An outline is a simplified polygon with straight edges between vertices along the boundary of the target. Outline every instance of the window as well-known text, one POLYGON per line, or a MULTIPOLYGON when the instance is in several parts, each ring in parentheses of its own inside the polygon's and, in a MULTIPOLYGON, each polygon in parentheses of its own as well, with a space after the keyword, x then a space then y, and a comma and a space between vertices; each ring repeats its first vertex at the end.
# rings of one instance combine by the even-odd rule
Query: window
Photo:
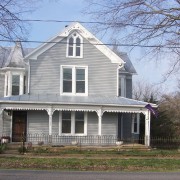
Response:
POLYGON ((82 53, 83 49, 83 43, 82 45, 83 41, 82 43, 83 40, 81 36, 80 36, 75 32, 68 38, 67 45, 67 57, 82 57, 83 51, 82 53))
POLYGON ((88 73, 88 69, 87 67, 71 66, 61 66, 61 84, 60 82, 61 88, 61 94, 66 95, 87 95, 88 93, 88 84, 87 79, 88 73))
POLYGON ((25 72, 19 72, 7 71, 5 74, 5 80, 4 91, 4 95, 5 97, 15 95, 20 95, 25 94, 26 90, 26 81, 25 72))
POLYGON ((24 86, 23 91, 24 89, 23 93, 26 94, 26 76, 24 76, 24 86))
POLYGON ((76 71, 76 93, 85 93, 85 69, 79 68, 77 68, 76 71))
POLYGON ((68 93, 72 93, 72 68, 64 68, 63 71, 63 92, 68 93))
POLYGON ((78 111, 74 112, 68 111, 62 111, 60 114, 60 134, 67 135, 86 135, 87 133, 87 113, 85 112, 78 111))
POLYGON ((69 45, 68 49, 69 47, 68 52, 68 56, 73 56, 73 50, 74 40, 72 36, 69 40, 69 45))
POLYGON ((63 111, 62 114, 62 133, 71 133, 71 112, 67 111, 63 111))
POLYGON ((139 114, 132 114, 132 133, 137 134, 139 134, 139 114))
POLYGON ((20 76, 18 75, 12 75, 12 95, 19 95, 20 93, 20 76))
POLYGON ((75 112, 75 134, 80 134, 84 133, 84 112, 75 112))

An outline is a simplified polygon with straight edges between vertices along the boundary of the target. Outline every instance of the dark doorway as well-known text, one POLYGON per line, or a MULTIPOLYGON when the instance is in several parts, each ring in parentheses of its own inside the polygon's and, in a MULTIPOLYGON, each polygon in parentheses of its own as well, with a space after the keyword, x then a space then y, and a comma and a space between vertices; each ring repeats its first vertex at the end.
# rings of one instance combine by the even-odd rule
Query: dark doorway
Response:
MULTIPOLYGON (((26 137, 27 125, 27 112, 25 111, 13 111, 13 115, 12 130, 12 142, 20 142, 22 141, 23 133, 26 137)), ((26 139, 25 140, 26 142, 26 139)))

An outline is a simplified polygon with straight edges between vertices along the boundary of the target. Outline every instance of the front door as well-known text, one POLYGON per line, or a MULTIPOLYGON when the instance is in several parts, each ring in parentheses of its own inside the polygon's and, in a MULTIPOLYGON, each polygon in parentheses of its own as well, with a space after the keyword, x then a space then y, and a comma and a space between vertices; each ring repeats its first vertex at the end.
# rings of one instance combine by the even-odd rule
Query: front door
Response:
MULTIPOLYGON (((27 112, 25 111, 13 111, 13 115, 12 130, 12 142, 22 142, 23 134, 25 139, 26 134, 27 126, 27 112)), ((25 140, 26 142, 26 139, 25 140)))

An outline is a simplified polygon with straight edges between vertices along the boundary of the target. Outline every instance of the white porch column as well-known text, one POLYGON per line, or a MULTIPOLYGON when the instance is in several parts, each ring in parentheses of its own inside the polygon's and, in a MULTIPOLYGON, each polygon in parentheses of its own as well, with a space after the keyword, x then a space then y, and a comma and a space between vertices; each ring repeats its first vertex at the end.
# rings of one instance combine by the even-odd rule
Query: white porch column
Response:
POLYGON ((121 81, 121 95, 122 97, 126 97, 126 80, 125 76, 121 75, 120 77, 121 79, 120 83, 121 81))
POLYGON ((9 70, 8 75, 8 92, 7 96, 11 96, 12 94, 12 74, 9 70))
POLYGON ((102 135, 102 117, 103 113, 101 109, 100 108, 97 112, 98 118, 98 135, 102 135))
POLYGON ((21 73, 20 76, 20 90, 19 94, 22 95, 24 94, 24 73, 21 73))
POLYGON ((51 137, 52 133, 52 118, 53 112, 52 108, 50 108, 47 110, 49 117, 49 134, 51 137))
POLYGON ((0 108, 0 138, 3 134, 3 109, 0 108))
POLYGON ((150 112, 148 109, 145 113, 145 144, 146 146, 150 146, 150 112))
POLYGON ((8 94, 8 77, 6 72, 5 74, 5 78, 4 91, 4 96, 5 98, 8 94))

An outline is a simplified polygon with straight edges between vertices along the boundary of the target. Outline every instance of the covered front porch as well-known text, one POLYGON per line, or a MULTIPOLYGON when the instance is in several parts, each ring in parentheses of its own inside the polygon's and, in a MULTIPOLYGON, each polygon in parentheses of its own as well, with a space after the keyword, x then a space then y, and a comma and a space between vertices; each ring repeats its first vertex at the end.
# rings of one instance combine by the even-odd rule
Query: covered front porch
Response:
MULTIPOLYGON (((81 98, 77 99, 72 99, 69 101, 65 102, 61 99, 54 101, 49 101, 46 99, 37 99, 33 96, 24 95, 22 96, 4 98, 3 102, 0 102, 0 124, 2 137, 9 136, 12 143, 13 142, 21 142, 23 137, 27 143, 61 145, 81 145, 104 146, 120 144, 125 140, 118 131, 118 123, 123 121, 118 114, 138 114, 143 113, 145 116, 145 131, 144 144, 149 147, 150 143, 150 114, 149 110, 145 108, 146 103, 119 97, 111 99, 111 103, 107 101, 108 99, 97 98, 92 102, 81 100, 81 98), (63 123, 62 114, 65 112, 71 112, 71 133, 64 133, 62 129, 63 123), (84 112, 84 124, 82 127, 82 123, 79 123, 79 133, 77 133, 75 128, 76 124, 75 117, 78 112, 84 112), (10 128, 9 132, 5 131, 8 125, 10 128), (21 123, 21 128, 15 127, 17 123, 18 127, 21 123), (31 124, 28 123, 32 118, 33 120, 31 124), (24 101, 26 97, 29 101, 24 101), (37 130, 41 129, 41 131, 37 130)), ((125 126, 124 128, 121 123, 121 131, 126 131, 125 126)), ((132 136, 133 141, 138 140, 132 136)), ((65 126, 69 126, 67 122, 65 126)))

